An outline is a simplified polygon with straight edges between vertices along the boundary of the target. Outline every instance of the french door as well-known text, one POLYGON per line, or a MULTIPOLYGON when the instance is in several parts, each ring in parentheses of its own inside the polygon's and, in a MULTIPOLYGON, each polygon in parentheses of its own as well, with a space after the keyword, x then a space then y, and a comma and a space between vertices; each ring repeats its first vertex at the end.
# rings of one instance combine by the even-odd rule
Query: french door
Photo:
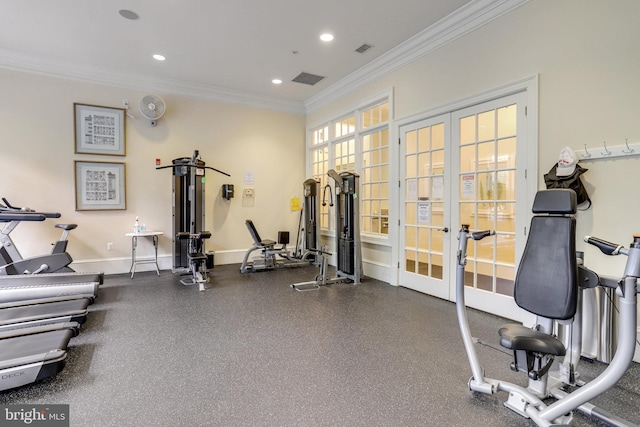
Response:
POLYGON ((451 150, 445 148, 449 141, 450 115, 446 114, 401 127, 400 149, 401 153, 400 175, 401 225, 400 240, 401 255, 399 283, 403 286, 445 299, 450 299, 450 239, 450 176, 449 167, 451 150))
POLYGON ((399 285, 451 301, 455 300, 455 273, 458 230, 461 224, 468 224, 472 230, 492 229, 496 234, 477 242, 469 241, 465 280, 466 302, 470 306, 505 317, 524 321, 529 319, 525 312, 517 307, 512 298, 516 267, 525 243, 531 202, 527 194, 526 175, 527 164, 526 133, 518 131, 527 121, 524 94, 515 94, 409 124, 400 127, 400 244, 399 285))

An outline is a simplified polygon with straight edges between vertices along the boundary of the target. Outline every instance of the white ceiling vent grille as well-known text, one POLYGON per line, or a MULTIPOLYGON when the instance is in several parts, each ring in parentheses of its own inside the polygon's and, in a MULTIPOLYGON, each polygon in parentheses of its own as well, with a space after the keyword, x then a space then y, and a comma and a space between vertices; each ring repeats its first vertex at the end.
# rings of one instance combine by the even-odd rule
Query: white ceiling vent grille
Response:
POLYGON ((326 77, 303 72, 302 72, 291 81, 313 86, 314 85, 326 77))
POLYGON ((359 53, 363 53, 373 47, 372 45, 367 44, 363 44, 355 50, 355 51, 359 53))

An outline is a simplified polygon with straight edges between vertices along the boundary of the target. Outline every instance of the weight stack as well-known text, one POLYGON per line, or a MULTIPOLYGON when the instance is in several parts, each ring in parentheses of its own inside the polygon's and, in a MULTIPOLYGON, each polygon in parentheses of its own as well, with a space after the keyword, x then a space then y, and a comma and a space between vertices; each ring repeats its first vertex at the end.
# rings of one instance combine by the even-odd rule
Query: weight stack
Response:
POLYGON ((355 250, 354 245, 354 239, 339 238, 339 245, 338 269, 343 272, 347 274, 354 274, 354 254, 355 250))

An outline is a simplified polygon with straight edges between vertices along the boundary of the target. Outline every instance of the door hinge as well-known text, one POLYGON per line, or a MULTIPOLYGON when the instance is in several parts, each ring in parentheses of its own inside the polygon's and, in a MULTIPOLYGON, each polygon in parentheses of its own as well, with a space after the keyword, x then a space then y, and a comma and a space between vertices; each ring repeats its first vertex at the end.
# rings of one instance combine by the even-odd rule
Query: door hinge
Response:
POLYGON ((527 234, 527 227, 525 226, 523 230, 524 236, 528 235, 527 234))
POLYGON ((398 144, 401 145, 401 138, 398 138, 398 144))
POLYGON ((525 108, 525 116, 529 115, 528 114, 528 106, 525 106, 524 110, 525 108))
POLYGON ((398 226, 402 225, 401 224, 400 218, 398 221, 398 226))
POLYGON ((528 176, 527 175, 528 170, 526 168, 524 171, 524 176, 526 180, 528 176))
POLYGON ((398 188, 401 188, 401 182, 399 179, 398 184, 398 188))

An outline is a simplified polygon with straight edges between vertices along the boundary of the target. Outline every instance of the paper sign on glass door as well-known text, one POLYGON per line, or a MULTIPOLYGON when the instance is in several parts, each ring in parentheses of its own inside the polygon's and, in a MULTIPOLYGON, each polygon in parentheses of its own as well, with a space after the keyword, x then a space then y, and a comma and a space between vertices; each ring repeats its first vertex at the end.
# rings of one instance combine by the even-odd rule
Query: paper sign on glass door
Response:
POLYGON ((431 220, 431 202, 418 202, 418 223, 421 224, 430 224, 431 220))
POLYGON ((434 176, 432 179, 432 195, 433 199, 440 200, 442 200, 444 195, 444 177, 440 176, 434 176))
POLYGON ((462 175, 462 194, 463 198, 474 198, 475 180, 475 175, 470 174, 468 175, 462 175))

